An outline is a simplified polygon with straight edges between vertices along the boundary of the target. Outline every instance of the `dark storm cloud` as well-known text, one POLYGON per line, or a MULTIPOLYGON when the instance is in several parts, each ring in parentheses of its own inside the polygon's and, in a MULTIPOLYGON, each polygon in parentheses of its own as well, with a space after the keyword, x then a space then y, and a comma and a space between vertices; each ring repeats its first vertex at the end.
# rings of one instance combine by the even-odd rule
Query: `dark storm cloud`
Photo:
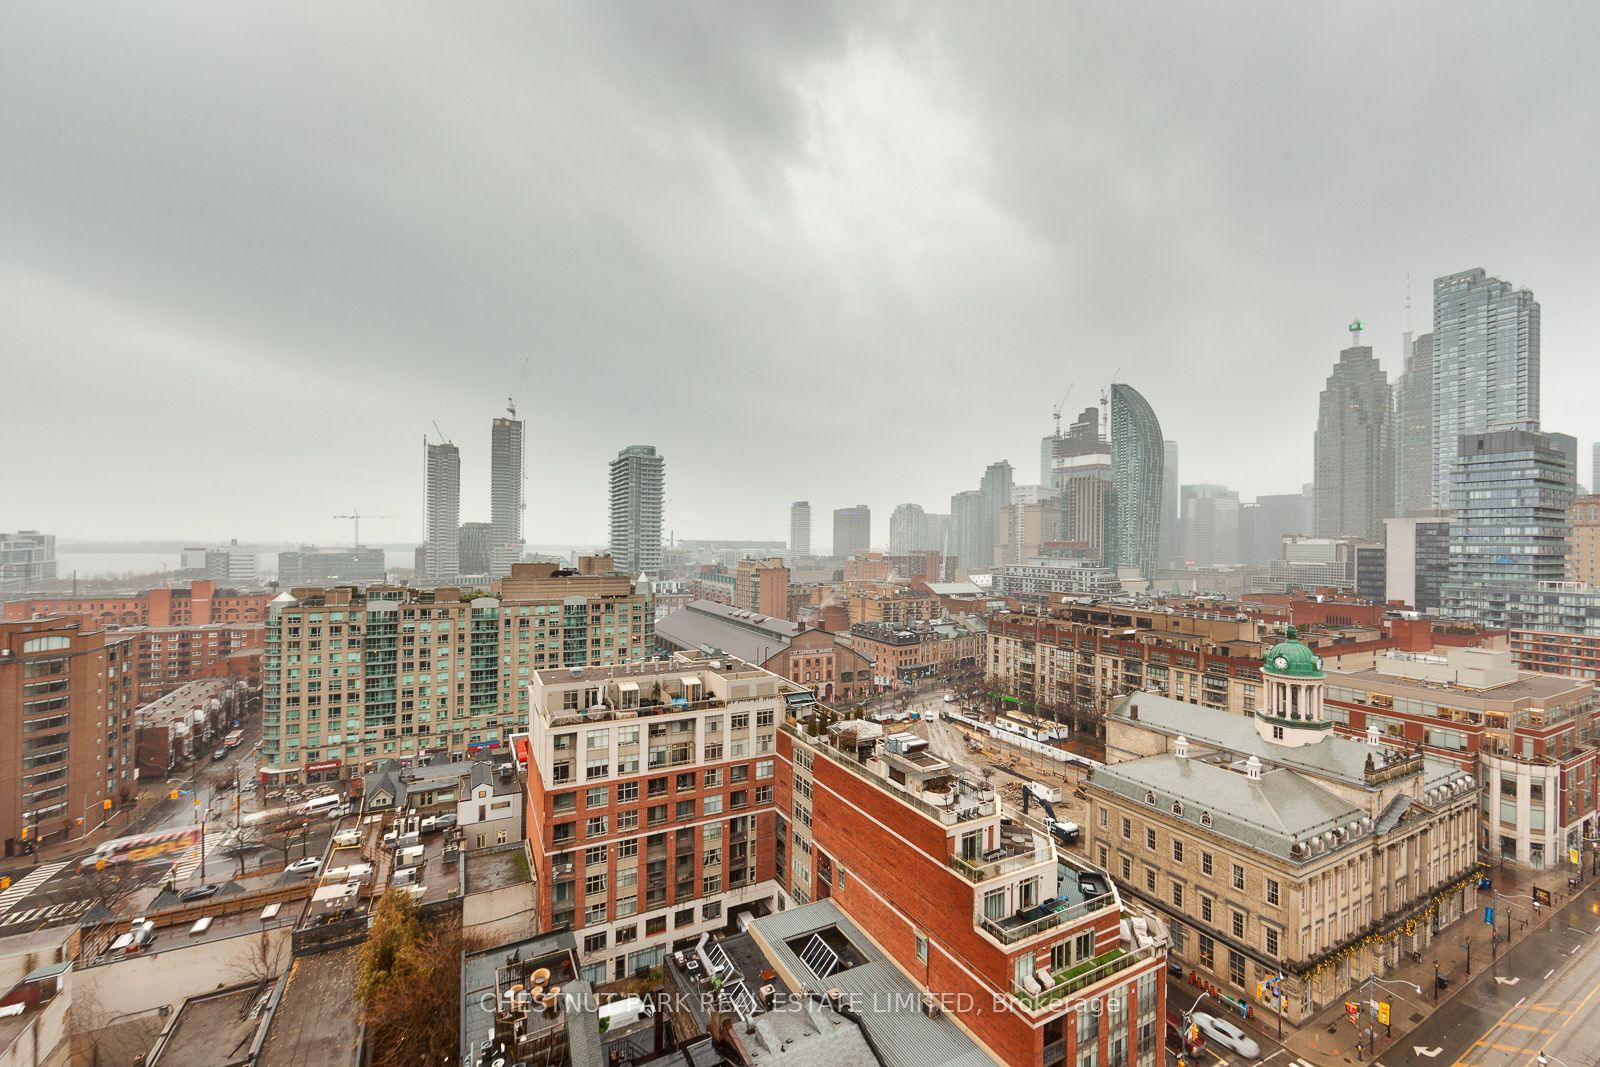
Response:
POLYGON ((1224 481, 1246 493, 1289 491, 1308 477, 1316 395, 1355 314, 1394 373, 1409 272, 1418 331, 1427 329, 1431 277, 1477 264, 1535 290, 1543 304, 1547 426, 1592 438, 1579 397, 1596 384, 1585 358, 1600 333, 1592 316, 1597 80, 1585 53, 1597 27, 1590 6, 1257 6, 703 5, 437 8, 298 5, 116 9, 13 5, 0 19, 0 341, 6 351, 5 438, 39 443, 44 462, 8 467, 0 527, 39 526, 70 537, 194 535, 335 540, 347 507, 407 515, 371 535, 402 540, 420 527, 419 439, 435 418, 464 449, 464 519, 486 518, 487 426, 528 358, 530 541, 602 538, 604 461, 624 444, 654 442, 669 457, 669 522, 681 536, 784 537, 788 500, 810 498, 825 542, 828 508, 869 500, 880 540, 899 500, 938 510, 1002 456, 1030 483, 1052 403, 1075 382, 1069 410, 1093 401, 1112 371, 1144 391, 1183 452, 1183 481, 1224 481), (154 477, 177 454, 190 464, 179 481, 154 477))

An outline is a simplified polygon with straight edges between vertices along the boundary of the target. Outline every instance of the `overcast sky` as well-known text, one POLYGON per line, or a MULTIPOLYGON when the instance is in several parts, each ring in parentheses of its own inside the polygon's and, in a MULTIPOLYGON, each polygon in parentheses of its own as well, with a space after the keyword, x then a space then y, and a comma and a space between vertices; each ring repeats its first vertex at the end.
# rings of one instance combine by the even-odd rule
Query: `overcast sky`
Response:
POLYGON ((818 543, 830 540, 832 507, 871 503, 877 542, 902 500, 938 511, 1002 457, 1033 483, 1052 408, 1071 386, 1068 414, 1093 401, 1114 373, 1143 392, 1182 451, 1181 480, 1222 482, 1253 498, 1309 481, 1317 394, 1358 315, 1391 378, 1398 371, 1408 273, 1418 333, 1429 328, 1432 277, 1475 266, 1534 290, 1543 307, 1544 425, 1591 441, 1600 362, 1596 4, 865 5, 724 4, 358 5, 6 5, 0 15, 0 441, 0 530, 35 526, 68 538, 348 539, 350 507, 401 517, 366 524, 367 540, 416 540, 422 525, 421 442, 435 420, 463 449, 463 521, 487 519, 489 425, 530 360, 518 405, 528 421, 528 542, 604 540, 606 461, 626 444, 653 443, 668 457, 668 525, 681 537, 786 538, 789 501, 811 500, 818 543))

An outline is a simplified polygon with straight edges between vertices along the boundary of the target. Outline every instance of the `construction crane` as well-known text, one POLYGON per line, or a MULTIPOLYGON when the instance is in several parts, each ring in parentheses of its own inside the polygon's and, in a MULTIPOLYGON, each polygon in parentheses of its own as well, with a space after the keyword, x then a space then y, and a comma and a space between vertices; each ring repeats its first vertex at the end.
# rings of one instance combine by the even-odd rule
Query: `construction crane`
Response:
POLYGON ((1069 385, 1068 389, 1061 399, 1053 408, 1053 417, 1055 425, 1054 436, 1058 438, 1061 436, 1060 431, 1060 424, 1064 405, 1071 396, 1075 383, 1069 385))
POLYGON ((438 434, 443 444, 451 444, 450 440, 443 432, 436 420, 431 423, 438 434))
POLYGON ((519 376, 516 388, 512 395, 508 397, 506 410, 511 418, 516 418, 517 412, 516 403, 524 385, 529 361, 525 359, 519 376))
POLYGON ((353 508, 351 513, 331 516, 336 519, 347 519, 353 522, 354 545, 359 548, 363 545, 360 536, 360 523, 363 518, 378 519, 399 518, 395 515, 371 515, 363 516, 358 510, 353 508))

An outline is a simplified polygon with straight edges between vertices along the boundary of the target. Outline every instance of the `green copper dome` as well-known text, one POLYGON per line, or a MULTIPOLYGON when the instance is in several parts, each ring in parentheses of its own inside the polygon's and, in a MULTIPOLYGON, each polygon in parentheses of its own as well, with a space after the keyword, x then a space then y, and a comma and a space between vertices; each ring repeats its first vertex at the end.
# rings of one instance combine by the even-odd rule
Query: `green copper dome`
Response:
POLYGON ((1292 626, 1288 629, 1286 639, 1271 648, 1264 657, 1263 670, 1273 676, 1295 678, 1320 679, 1324 677, 1320 660, 1308 646, 1298 640, 1296 629, 1292 626))

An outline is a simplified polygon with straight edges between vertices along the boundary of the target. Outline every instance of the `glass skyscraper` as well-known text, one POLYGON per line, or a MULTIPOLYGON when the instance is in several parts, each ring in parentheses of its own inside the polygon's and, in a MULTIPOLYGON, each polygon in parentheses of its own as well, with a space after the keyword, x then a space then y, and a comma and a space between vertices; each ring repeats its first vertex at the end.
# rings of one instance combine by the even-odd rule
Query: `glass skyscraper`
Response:
POLYGON ((1451 507, 1451 484, 1461 435, 1480 434, 1518 424, 1537 424, 1540 417, 1540 308, 1532 293, 1475 269, 1435 279, 1432 385, 1432 436, 1433 507, 1451 507))
POLYGON ((1537 589, 1540 582, 1561 582, 1565 576, 1569 509, 1574 495, 1574 474, 1566 453, 1544 434, 1528 428, 1460 436, 1451 494, 1449 577, 1443 590, 1444 614, 1496 628, 1521 625, 1515 593, 1537 589))
POLYGON ((1124 383, 1110 386, 1110 431, 1112 480, 1115 490, 1114 551, 1107 552, 1113 566, 1136 568, 1145 577, 1154 577, 1161 538, 1165 446, 1161 426, 1147 400, 1137 391, 1124 383))
POLYGON ((1350 328, 1357 343, 1343 350, 1320 396, 1318 424, 1314 437, 1314 534, 1323 537, 1355 536, 1381 542, 1383 520, 1392 516, 1394 508, 1394 472, 1391 388, 1370 347, 1359 344, 1360 322, 1350 328))

